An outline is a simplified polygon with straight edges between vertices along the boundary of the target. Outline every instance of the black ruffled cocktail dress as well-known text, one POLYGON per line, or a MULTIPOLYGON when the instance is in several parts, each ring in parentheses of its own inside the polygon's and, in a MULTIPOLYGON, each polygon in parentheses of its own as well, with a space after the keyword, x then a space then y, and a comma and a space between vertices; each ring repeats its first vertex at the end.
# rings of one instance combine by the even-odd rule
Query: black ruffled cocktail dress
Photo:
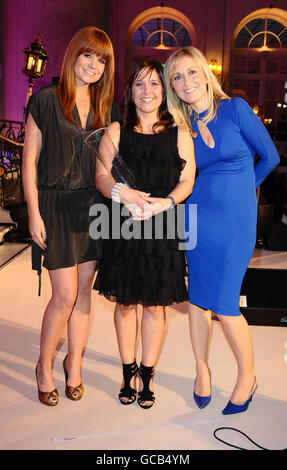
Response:
MULTIPOLYGON (((183 218, 177 217, 176 209, 170 209, 146 221, 135 221, 122 217, 120 230, 113 229, 113 233, 117 233, 118 238, 112 238, 112 223, 119 223, 111 210, 117 203, 108 201, 110 219, 110 236, 103 244, 103 256, 100 262, 99 271, 93 288, 110 300, 126 305, 134 304, 167 306, 175 302, 179 303, 188 299, 185 282, 186 268, 184 251, 179 249, 178 224, 184 224, 183 218), (131 236, 127 237, 128 230, 128 226, 131 236)), ((122 127, 120 136, 119 153, 136 178, 140 189, 145 191, 156 197, 166 197, 178 183, 184 162, 179 156, 177 146, 177 128, 171 128, 167 133, 151 134, 142 134, 122 127)))

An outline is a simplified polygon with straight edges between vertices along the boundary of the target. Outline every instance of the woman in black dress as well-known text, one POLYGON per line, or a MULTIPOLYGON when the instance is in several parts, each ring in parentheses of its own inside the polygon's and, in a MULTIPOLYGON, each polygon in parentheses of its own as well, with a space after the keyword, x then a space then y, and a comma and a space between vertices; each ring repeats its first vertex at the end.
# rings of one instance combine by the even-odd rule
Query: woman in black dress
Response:
MULTIPOLYGON (((116 302, 114 317, 120 355, 123 366, 123 382, 119 397, 122 404, 127 405, 132 403, 136 400, 135 379, 138 369, 136 364, 137 310, 138 304, 142 304, 143 312, 141 325, 142 359, 139 371, 140 380, 138 402, 141 407, 150 408, 154 401, 152 381, 154 366, 158 358, 165 325, 165 306, 187 300, 185 281, 186 270, 184 252, 179 250, 177 233, 174 237, 168 237, 167 230, 171 228, 167 222, 175 210, 172 206, 183 201, 192 191, 195 172, 195 166, 192 139, 189 134, 173 126, 172 116, 167 112, 165 89, 162 64, 155 60, 144 60, 136 65, 130 76, 125 92, 124 127, 120 127, 119 123, 113 122, 108 129, 109 133, 122 158, 134 175, 138 184, 138 190, 116 184, 102 163, 97 161, 96 180, 97 188, 108 198, 118 202, 127 206, 133 218, 128 221, 122 218, 121 235, 119 239, 104 240, 103 255, 94 288, 109 299, 116 302), (125 236, 126 227, 132 222, 130 229, 135 232, 141 231, 141 236, 125 236), (155 236, 156 217, 162 229, 163 236, 155 236), (146 226, 152 221, 152 230, 146 226)), ((110 222, 113 222, 113 214, 111 210, 110 222)))
POLYGON ((66 395, 73 400, 79 400, 84 392, 81 380, 81 360, 88 330, 91 288, 97 260, 101 257, 102 245, 89 237, 89 206, 102 200, 102 196, 96 189, 94 180, 95 170, 94 154, 84 143, 87 134, 93 130, 111 122, 114 69, 114 60, 112 44, 105 32, 95 27, 87 27, 80 30, 72 39, 65 54, 59 84, 43 88, 30 97, 27 109, 27 120, 23 164, 23 182, 29 217, 29 227, 33 242, 33 268, 40 270, 42 254, 44 259, 43 264, 48 270, 52 288, 52 295, 44 314, 41 333, 40 355, 36 368, 39 401, 49 406, 55 406, 58 402, 58 393, 55 387, 52 371, 52 361, 55 350, 64 328, 68 321, 68 353, 63 363, 66 379, 66 395))

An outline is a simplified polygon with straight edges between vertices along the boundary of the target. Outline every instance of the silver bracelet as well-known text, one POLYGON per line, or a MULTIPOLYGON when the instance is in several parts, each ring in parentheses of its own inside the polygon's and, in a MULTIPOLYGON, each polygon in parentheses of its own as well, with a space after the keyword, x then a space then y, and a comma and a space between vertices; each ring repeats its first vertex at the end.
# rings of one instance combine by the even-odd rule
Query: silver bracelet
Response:
POLYGON ((115 202, 120 203, 120 190, 123 186, 127 186, 123 183, 116 183, 113 187, 111 193, 111 199, 115 202))
POLYGON ((173 208, 176 204, 176 202, 174 198, 172 197, 174 196, 168 195, 166 198, 170 199, 172 203, 170 207, 171 208, 173 208))

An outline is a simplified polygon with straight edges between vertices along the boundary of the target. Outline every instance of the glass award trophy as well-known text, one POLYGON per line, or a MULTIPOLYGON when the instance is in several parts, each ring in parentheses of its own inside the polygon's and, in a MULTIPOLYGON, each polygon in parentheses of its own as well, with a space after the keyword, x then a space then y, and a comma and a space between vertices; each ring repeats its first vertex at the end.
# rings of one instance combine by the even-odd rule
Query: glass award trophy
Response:
POLYGON ((134 175, 124 162, 113 142, 107 127, 102 128, 94 131, 86 138, 85 142, 89 148, 93 149, 97 158, 98 158, 105 167, 108 172, 116 182, 123 183, 133 189, 139 189, 139 186, 134 175))

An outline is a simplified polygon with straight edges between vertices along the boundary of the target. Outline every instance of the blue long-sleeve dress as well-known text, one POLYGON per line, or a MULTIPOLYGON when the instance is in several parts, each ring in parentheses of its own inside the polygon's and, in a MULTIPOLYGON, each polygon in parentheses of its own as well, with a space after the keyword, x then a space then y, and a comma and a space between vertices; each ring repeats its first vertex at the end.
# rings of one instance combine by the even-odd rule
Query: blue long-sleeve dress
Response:
MULTIPOLYGON (((197 135, 194 140, 196 161, 198 173, 193 192, 186 202, 186 232, 197 230, 197 242, 192 250, 187 248, 186 254, 188 269, 188 287, 189 301, 202 308, 211 310, 217 314, 232 316, 240 315, 239 301, 242 282, 255 246, 257 213, 256 189, 279 162, 278 153, 265 127, 246 102, 242 98, 221 99, 218 109, 217 116, 207 125, 215 144, 213 148, 208 147, 199 131, 197 121, 191 116, 193 128, 197 135), (195 212, 190 210, 192 204, 197 210, 197 228, 195 218, 189 215, 195 212), (255 152, 259 158, 255 164, 255 152)), ((206 112, 199 114, 199 119, 203 118, 206 112)))

